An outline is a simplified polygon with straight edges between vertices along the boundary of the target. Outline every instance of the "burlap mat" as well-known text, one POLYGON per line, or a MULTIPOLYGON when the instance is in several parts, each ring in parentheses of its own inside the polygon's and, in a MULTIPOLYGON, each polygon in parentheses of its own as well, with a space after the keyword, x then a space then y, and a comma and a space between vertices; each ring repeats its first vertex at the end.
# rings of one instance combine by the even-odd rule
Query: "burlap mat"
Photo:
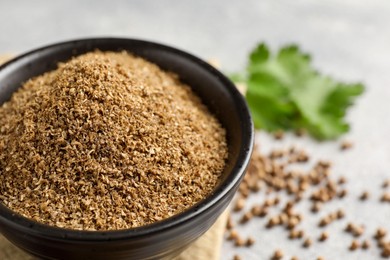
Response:
MULTIPOLYGON (((215 260, 220 259, 220 251, 223 239, 223 235, 227 218, 227 211, 220 216, 220 217, 210 230, 208 231, 188 248, 179 256, 174 260, 205 260, 203 259, 211 260, 215 260)), ((0 234, 0 260, 31 260, 35 259, 22 251, 12 244, 7 240, 0 234)), ((0 64, 11 58, 11 55, 0 55, 0 64)))

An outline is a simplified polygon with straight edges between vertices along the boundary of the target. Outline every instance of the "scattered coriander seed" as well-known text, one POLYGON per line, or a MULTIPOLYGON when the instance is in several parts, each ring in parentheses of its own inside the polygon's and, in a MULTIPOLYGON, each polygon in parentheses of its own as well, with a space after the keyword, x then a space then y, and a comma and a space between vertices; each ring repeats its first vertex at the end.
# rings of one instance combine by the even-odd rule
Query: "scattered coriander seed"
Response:
POLYGON ((389 258, 390 256, 390 242, 388 242, 382 247, 382 251, 381 255, 386 258, 389 258))
POLYGON ((349 222, 346 227, 345 230, 347 232, 352 232, 353 228, 354 230, 354 225, 350 222, 349 222))
POLYGON ((344 140, 346 141, 343 141, 340 145, 340 149, 342 150, 346 150, 352 148, 353 144, 352 142, 348 141, 344 140))
POLYGON ((279 260, 283 258, 284 254, 282 250, 279 249, 275 250, 275 251, 271 259, 274 260, 279 260))
POLYGON ((235 244, 233 244, 237 247, 242 247, 246 245, 246 240, 243 239, 239 237, 238 236, 235 240, 235 244))
POLYGON ((319 221, 318 226, 320 227, 324 227, 331 223, 331 220, 328 216, 323 218, 319 221))
POLYGON ((298 154, 296 159, 298 163, 299 162, 301 163, 303 162, 307 162, 309 160, 309 156, 303 151, 300 151, 299 154, 298 154))
POLYGON ((241 224, 244 224, 251 220, 253 217, 253 213, 252 215, 251 211, 247 212, 242 216, 242 217, 240 221, 241 224))
POLYGON ((338 219, 338 211, 334 211, 336 212, 332 212, 328 214, 328 217, 331 222, 332 222, 338 219))
POLYGON ((284 137, 284 131, 282 130, 278 130, 274 132, 273 135, 276 140, 282 140, 284 137))
POLYGON ((268 215, 268 209, 266 208, 262 208, 262 209, 259 215, 257 216, 261 217, 264 217, 268 215))
POLYGON ((363 191, 359 198, 361 201, 364 201, 368 199, 369 198, 369 194, 368 191, 363 191))
POLYGON ((273 159, 282 158, 284 156, 285 152, 284 150, 272 150, 269 156, 269 158, 273 159))
POLYGON ((362 225, 358 226, 360 225, 351 224, 353 223, 348 223, 346 228, 345 229, 346 232, 350 233, 354 236, 356 237, 360 237, 364 232, 364 226, 362 225))
POLYGON ((289 236, 289 239, 294 239, 298 238, 298 232, 295 230, 290 230, 289 234, 288 238, 289 236))
POLYGON ((293 145, 293 147, 292 145, 289 149, 289 154, 293 154, 296 153, 297 149, 297 147, 293 145))
POLYGON ((390 193, 386 192, 387 193, 383 193, 383 195, 382 195, 380 200, 382 201, 380 202, 390 202, 390 193))
POLYGON ((338 181, 338 184, 343 185, 341 184, 345 184, 347 180, 346 179, 344 176, 341 176, 338 181))
POLYGON ((235 230, 231 230, 227 238, 229 240, 236 240, 238 237, 238 232, 235 230))
POLYGON ((389 258, 390 256, 390 242, 386 242, 386 244, 385 242, 381 248, 382 249, 381 256, 385 258, 389 258))
POLYGON ((295 216, 299 223, 300 222, 304 219, 304 218, 302 214, 298 213, 296 214, 295 215, 295 216))
POLYGON ((306 191, 309 187, 309 183, 305 181, 302 181, 299 185, 299 191, 302 192, 306 191))
POLYGON ((239 212, 237 211, 241 211, 244 208, 245 204, 245 199, 241 197, 239 197, 236 201, 234 208, 234 211, 239 212))
POLYGON ((280 220, 278 216, 273 216, 275 217, 271 217, 267 223, 266 226, 267 228, 271 228, 277 225, 281 224, 280 220))
POLYGON ((383 258, 389 258, 390 256, 390 249, 386 248, 387 249, 383 249, 381 255, 383 258))
POLYGON ((376 233, 374 237, 377 239, 380 239, 385 237, 387 233, 387 231, 383 228, 378 228, 376 231, 376 233))
POLYGON ((312 244, 312 240, 310 238, 306 238, 303 243, 303 247, 307 248, 311 246, 312 244))
POLYGON ((323 242, 327 240, 329 236, 327 232, 325 232, 325 231, 321 233, 318 239, 320 242, 323 242))
POLYGON ((264 202, 264 207, 269 207, 277 205, 275 203, 275 199, 266 199, 264 202))
POLYGON ((294 201, 294 202, 298 203, 299 202, 303 199, 303 194, 301 193, 297 193, 299 194, 296 194, 294 201))
POLYGON ((230 230, 234 228, 234 224, 231 216, 229 215, 226 226, 227 231, 228 230, 230 230))
POLYGON ((340 198, 344 198, 347 194, 347 190, 344 189, 342 190, 338 193, 338 197, 340 198))
POLYGON ((260 216, 262 212, 263 208, 261 206, 257 205, 256 205, 251 208, 251 212, 253 215, 254 216, 260 216))
POLYGON ((356 237, 360 237, 364 232, 364 226, 354 226, 356 227, 352 230, 352 234, 356 237))
POLYGON ((325 258, 320 256, 316 258, 318 259, 316 260, 325 260, 325 258))
POLYGON ((366 250, 370 248, 370 242, 368 240, 364 240, 362 243, 362 249, 366 250))
POLYGON ((349 248, 351 251, 354 251, 360 247, 360 245, 358 241, 357 240, 353 240, 350 245, 349 248))
POLYGON ((299 260, 299 258, 295 256, 291 257, 291 260, 299 260))
POLYGON ((330 161, 324 160, 320 160, 318 163, 319 166, 326 169, 331 167, 332 163, 330 161))
POLYGON ((261 190, 261 186, 259 182, 255 182, 254 184, 250 186, 251 191, 253 192, 257 192, 261 190))
POLYGON ((294 202, 290 201, 288 201, 285 205, 283 209, 283 211, 287 213, 288 212, 293 208, 294 204, 294 202))
POLYGON ((289 218, 289 216, 285 213, 281 213, 279 216, 279 220, 281 224, 286 224, 288 222, 289 218))
POLYGON ((299 220, 297 218, 293 217, 292 217, 288 220, 286 228, 290 230, 295 228, 299 223, 299 220))
POLYGON ((382 185, 383 188, 386 188, 390 186, 390 178, 389 180, 385 180, 382 185))
POLYGON ((390 256, 390 242, 386 242, 381 248, 382 249, 381 256, 385 258, 389 258, 390 256))
POLYGON ((296 163, 298 160, 297 156, 294 154, 295 155, 291 155, 288 159, 288 163, 291 164, 296 163))
POLYGON ((250 193, 250 189, 249 188, 244 186, 246 188, 242 188, 239 190, 240 194, 243 198, 247 198, 248 197, 250 193))
POLYGON ((379 238, 381 239, 377 239, 377 244, 379 248, 381 248, 385 247, 386 243, 385 239, 383 238, 379 238))
POLYGON ((289 235, 289 239, 299 239, 303 237, 304 233, 302 230, 296 230, 292 229, 294 230, 290 230, 289 235))
MULTIPOLYGON (((267 156, 257 155, 258 161, 249 167, 248 173, 251 177, 244 178, 246 188, 252 192, 253 183, 257 183, 263 187, 264 192, 267 196, 261 205, 252 206, 250 213, 254 216, 266 216, 269 210, 273 212, 278 211, 274 216, 268 217, 266 227, 270 228, 281 225, 285 228, 289 239, 300 239, 305 236, 304 231, 296 229, 298 224, 302 221, 303 217, 301 213, 297 212, 295 206, 302 198, 309 198, 313 202, 310 209, 313 213, 320 211, 322 205, 338 198, 344 198, 347 194, 347 189, 341 185, 345 184, 347 180, 344 175, 334 180, 331 176, 331 162, 322 160, 315 163, 313 167, 307 171, 298 170, 289 168, 290 163, 309 160, 309 156, 304 151, 293 146, 288 149, 276 149, 270 152, 267 156), (278 206, 281 200, 279 196, 273 196, 280 191, 286 192, 289 198, 286 204, 282 206, 278 206), (309 196, 306 196, 309 191, 309 196)), ((345 213, 343 209, 338 209, 322 217, 319 221, 319 226, 324 226, 328 225, 334 221, 339 220, 345 217, 345 213)), ((347 225, 346 231, 355 237, 361 236, 364 232, 364 226, 351 223, 347 225)), ((310 247, 313 243, 311 239, 307 237, 303 239, 302 246, 306 248, 310 247)), ((385 239, 381 238, 377 242, 383 252, 387 244, 385 239)), ((323 232, 318 238, 319 241, 326 241, 329 237, 328 232, 323 232)), ((364 249, 369 247, 369 241, 365 240, 358 244, 360 248, 364 249)), ((363 192, 360 197, 368 198, 370 194, 363 192)))
POLYGON ((337 219, 341 219, 345 217, 345 213, 342 209, 338 209, 340 210, 337 210, 337 219))
POLYGON ((246 241, 246 246, 248 247, 252 246, 255 242, 254 238, 252 237, 248 237, 246 241))
POLYGON ((241 260, 241 257, 240 256, 236 254, 235 256, 234 254, 233 260, 241 260))
POLYGON ((320 210, 321 206, 320 207, 321 203, 319 202, 314 202, 311 207, 311 212, 316 213, 320 210))

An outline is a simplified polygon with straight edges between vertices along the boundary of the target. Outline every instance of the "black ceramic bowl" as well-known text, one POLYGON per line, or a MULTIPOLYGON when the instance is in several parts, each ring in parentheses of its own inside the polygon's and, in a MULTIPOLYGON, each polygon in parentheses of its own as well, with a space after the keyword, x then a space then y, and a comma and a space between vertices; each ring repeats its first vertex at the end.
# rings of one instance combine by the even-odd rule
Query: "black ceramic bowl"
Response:
POLYGON ((112 38, 99 38, 76 40, 52 45, 31 51, 12 60, 0 67, 0 104, 4 103, 21 84, 30 78, 56 68, 58 62, 68 60, 73 56, 97 49, 118 51, 126 50, 157 64, 163 69, 177 73, 181 80, 191 86, 209 108, 219 119, 227 131, 229 156, 220 185, 215 188, 214 192, 202 201, 184 212, 162 221, 149 225, 126 230, 112 231, 80 231, 58 228, 38 223, 14 213, 0 203, 0 232, 14 244, 31 254, 41 258, 50 259, 154 259, 171 258, 179 253, 210 228, 232 199, 244 174, 251 154, 253 143, 253 127, 249 111, 243 98, 232 83, 217 70, 205 62, 187 53, 167 46, 140 40, 112 38))

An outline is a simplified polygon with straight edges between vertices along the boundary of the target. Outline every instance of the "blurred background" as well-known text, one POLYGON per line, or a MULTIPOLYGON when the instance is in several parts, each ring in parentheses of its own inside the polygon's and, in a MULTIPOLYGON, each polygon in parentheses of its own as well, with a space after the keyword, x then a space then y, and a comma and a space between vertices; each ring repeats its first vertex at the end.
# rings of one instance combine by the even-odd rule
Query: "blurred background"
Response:
MULTIPOLYGON (((285 44, 296 43, 305 51, 312 54, 314 65, 321 71, 343 81, 352 82, 361 81, 365 83, 367 90, 347 117, 353 128, 347 137, 356 142, 356 148, 346 155, 338 156, 336 143, 319 144, 312 140, 303 139, 302 143, 320 157, 334 159, 336 174, 341 173, 355 180, 350 186, 352 194, 358 194, 364 188, 370 187, 375 197, 380 195, 375 191, 384 177, 389 177, 390 161, 390 146, 387 141, 390 128, 389 112, 390 106, 390 0, 334 0, 320 1, 298 0, 236 0, 180 0, 152 1, 148 0, 86 1, 0 0, 0 54, 19 54, 47 44, 78 38, 111 36, 145 39, 167 44, 189 52, 206 60, 213 59, 218 61, 223 71, 228 72, 244 69, 249 51, 259 42, 264 41, 275 50, 285 44)), ((255 238, 260 241, 251 250, 237 249, 225 242, 221 259, 231 259, 237 250, 244 259, 262 259, 269 256, 274 248, 281 245, 288 251, 312 260, 320 253, 327 259, 379 259, 379 251, 348 253, 348 242, 342 237, 332 237, 330 245, 317 247, 302 253, 300 246, 287 241, 283 232, 263 233, 260 227, 251 227, 241 232, 255 232, 255 238)), ((356 207, 351 198, 352 203, 340 204, 358 221, 364 222, 372 230, 378 225, 389 227, 390 208, 384 210, 374 203, 364 208, 356 207), (378 213, 374 219, 372 212, 378 213)), ((265 135, 260 135, 261 143, 270 148, 274 142, 265 135)))
POLYGON ((390 43, 390 3, 386 0, 346 0, 342 1, 334 0, 321 1, 299 0, 294 1, 282 0, 265 1, 253 0, 228 1, 208 0, 168 0, 160 1, 142 0, 118 1, 84 0, 55 1, 1 0, 0 5, 0 52, 20 53, 46 44, 75 38, 97 36, 115 36, 147 39, 171 45, 188 51, 205 59, 217 58, 225 69, 241 69, 245 61, 247 52, 259 41, 265 41, 275 48, 286 43, 299 43, 303 49, 315 54, 315 62, 327 70, 337 73, 337 67, 345 68, 342 77, 355 76, 357 68, 370 68, 377 64, 384 65, 389 61, 384 57, 390 43))

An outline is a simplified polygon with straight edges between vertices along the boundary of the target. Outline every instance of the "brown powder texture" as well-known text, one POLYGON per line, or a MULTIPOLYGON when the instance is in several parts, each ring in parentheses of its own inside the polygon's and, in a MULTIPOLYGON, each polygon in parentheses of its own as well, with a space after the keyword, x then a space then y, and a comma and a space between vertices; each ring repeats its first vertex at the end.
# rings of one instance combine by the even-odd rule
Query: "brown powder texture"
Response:
POLYGON ((74 58, 68 62, 59 64, 57 69, 29 80, 0 109, 0 201, 16 212, 40 222, 59 227, 82 230, 111 230, 132 228, 155 222, 179 213, 203 199, 215 188, 223 171, 228 153, 225 132, 218 121, 201 102, 188 86, 181 83, 176 75, 163 71, 157 66, 143 59, 124 52, 117 53, 95 51, 74 58))

